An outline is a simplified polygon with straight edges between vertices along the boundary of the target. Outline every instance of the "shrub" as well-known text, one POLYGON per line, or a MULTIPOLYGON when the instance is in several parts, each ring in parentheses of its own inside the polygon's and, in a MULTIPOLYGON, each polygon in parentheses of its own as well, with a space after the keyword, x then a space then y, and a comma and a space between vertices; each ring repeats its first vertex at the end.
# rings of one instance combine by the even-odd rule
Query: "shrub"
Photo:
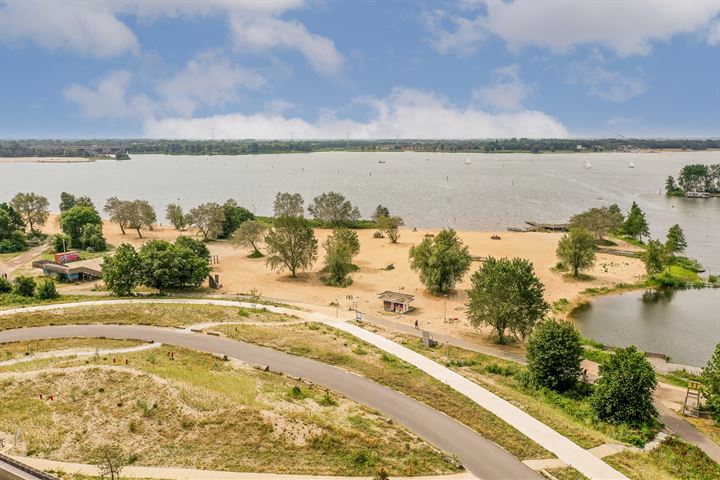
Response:
POLYGON ((716 422, 720 424, 720 342, 716 347, 713 355, 703 370, 702 374, 703 392, 707 400, 707 406, 716 422))
POLYGON ((573 387, 577 382, 581 374, 581 365, 583 349, 579 333, 571 323, 553 320, 546 320, 536 325, 532 331, 528 341, 527 352, 528 367, 532 383, 558 391, 565 391, 573 387))
POLYGON ((23 276, 19 276, 14 279, 13 284, 13 293, 25 297, 31 297, 34 295, 36 286, 35 281, 32 277, 23 276))
POLYGON ((650 423, 657 415, 653 402, 653 394, 657 382, 653 368, 641 352, 637 350, 635 345, 619 350, 599 367, 600 377, 596 384, 591 400, 592 407, 600 419, 616 423, 624 423, 635 426, 650 423))
POLYGON ((40 282, 35 292, 35 297, 40 300, 47 300, 54 299, 59 297, 54 281, 52 279, 46 278, 40 282))
POLYGON ((12 292, 12 285, 6 278, 2 277, 0 277, 0 294, 12 292))

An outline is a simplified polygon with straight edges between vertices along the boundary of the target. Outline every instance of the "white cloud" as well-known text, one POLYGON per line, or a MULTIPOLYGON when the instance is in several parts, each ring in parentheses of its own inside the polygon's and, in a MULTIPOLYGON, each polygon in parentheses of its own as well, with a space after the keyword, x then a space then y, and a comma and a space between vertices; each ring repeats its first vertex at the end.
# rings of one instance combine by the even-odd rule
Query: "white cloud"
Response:
POLYGON ((578 84, 587 86, 591 95, 615 102, 624 102, 645 92, 645 81, 640 75, 626 74, 604 68, 605 60, 599 52, 594 52, 591 56, 582 61, 573 62, 570 66, 566 81, 571 84, 578 84))
POLYGON ((716 46, 716 45, 720 44, 720 19, 717 19, 711 26, 708 34, 707 43, 712 46, 716 46))
POLYGON ((265 84, 265 77, 253 70, 234 66, 229 60, 214 52, 205 52, 188 61, 184 70, 174 77, 160 82, 155 90, 164 98, 164 103, 168 109, 186 115, 190 115, 200 106, 216 107, 239 100, 240 96, 239 91, 244 88, 256 89, 265 84))
POLYGON ((271 16, 265 15, 253 16, 241 12, 231 15, 231 29, 236 52, 262 53, 278 47, 287 49, 296 50, 302 54, 315 70, 321 73, 333 75, 339 73, 343 66, 345 59, 337 50, 332 40, 309 32, 302 23, 292 20, 284 20, 271 16))
POLYGON ((502 111, 510 111, 522 109, 525 98, 531 94, 533 89, 521 80, 519 74, 519 66, 515 64, 495 69, 496 79, 492 85, 482 88, 473 91, 473 98, 482 104, 494 109, 502 111))
MULTIPOLYGON (((455 14, 450 21, 457 26, 453 31, 439 31, 430 29, 431 37, 439 50, 449 52, 476 47, 485 34, 493 34, 505 40, 511 48, 520 48, 530 45, 545 47, 557 52, 565 52, 578 45, 602 45, 622 56, 649 53, 652 42, 665 41, 678 34, 697 33, 705 32, 713 19, 720 11, 720 1, 662 1, 633 0, 615 1, 518 0, 512 1, 486 0, 484 12, 472 19, 455 14)), ((715 38, 711 32, 709 42, 715 38)))
POLYGON ((440 9, 425 13, 422 17, 426 28, 431 34, 431 42, 434 48, 442 54, 455 53, 462 55, 469 55, 475 53, 480 43, 486 37, 485 20, 482 16, 472 19, 457 15, 451 15, 440 9))
POLYGON ((63 91, 65 99, 78 105, 83 115, 92 118, 107 118, 144 117, 150 115, 155 107, 150 99, 142 94, 132 95, 128 93, 132 78, 132 74, 124 69, 111 72, 99 80, 93 88, 76 84, 71 85, 63 91))
POLYGON ((281 99, 274 99, 269 101, 264 104, 264 109, 266 113, 273 114, 281 114, 295 107, 294 103, 281 99))
POLYGON ((238 113, 191 119, 179 118, 150 119, 144 123, 144 134, 149 137, 172 138, 208 138, 213 131, 216 138, 250 138, 263 139, 286 138, 306 139, 321 138, 395 138, 493 138, 508 137, 553 138, 566 137, 570 134, 561 122, 541 112, 526 110, 516 112, 493 114, 470 107, 458 108, 434 93, 397 87, 388 97, 381 99, 364 99, 374 107, 374 113, 365 121, 339 118, 331 113, 323 114, 315 121, 286 117, 280 114, 265 113, 247 114, 238 113))
POLYGON ((6 3, 0 13, 0 39, 6 43, 19 43, 23 41, 31 41, 48 50, 57 50, 72 51, 84 55, 102 58, 111 57, 124 53, 137 51, 139 46, 137 39, 133 33, 124 23, 117 19, 112 9, 108 8, 108 4, 100 3, 72 1, 66 2, 42 2, 19 1, 6 3))
POLYGON ((64 50, 97 57, 111 57, 130 51, 135 52, 139 50, 138 40, 128 26, 119 19, 118 15, 133 16, 141 21, 150 22, 162 17, 194 17, 219 13, 227 17, 233 42, 238 51, 253 53, 263 53, 276 48, 299 51, 316 71, 326 74, 338 74, 345 61, 343 55, 339 53, 331 39, 311 32, 299 21, 278 18, 284 13, 304 6, 303 0, 241 1, 213 0, 203 1, 168 0, 151 2, 139 0, 110 1, 100 0, 90 2, 77 0, 27 1, 7 2, 0 11, 0 40, 7 42, 31 41, 49 50, 64 50))

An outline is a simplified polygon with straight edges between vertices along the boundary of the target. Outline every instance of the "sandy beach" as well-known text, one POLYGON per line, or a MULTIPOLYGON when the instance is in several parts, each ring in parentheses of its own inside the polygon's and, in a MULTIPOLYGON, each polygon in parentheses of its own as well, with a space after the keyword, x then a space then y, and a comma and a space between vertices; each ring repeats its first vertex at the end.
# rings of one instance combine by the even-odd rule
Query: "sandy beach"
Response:
MULTIPOLYGON (((416 319, 433 330, 458 335, 472 334, 475 330, 467 323, 464 313, 464 305, 468 299, 465 290, 470 284, 469 277, 479 266, 479 262, 473 262, 469 273, 449 298, 438 298, 427 293, 415 273, 409 268, 408 253, 411 246, 420 242, 426 233, 437 233, 437 230, 402 231, 398 244, 392 244, 389 240, 372 238, 374 230, 357 230, 362 247, 354 262, 360 269, 353 274, 353 284, 346 288, 327 287, 323 284, 317 271, 322 267, 323 250, 320 246, 318 260, 310 271, 300 273, 297 278, 292 278, 287 271, 279 273, 268 269, 263 258, 253 259, 247 257, 251 250, 236 249, 226 241, 209 242, 208 246, 213 255, 219 255, 219 264, 214 265, 214 273, 219 274, 223 287, 221 293, 247 293, 254 288, 260 289, 263 296, 325 306, 336 300, 346 309, 356 300, 361 311, 385 315, 377 298, 378 293, 387 289, 415 295, 414 311, 402 316, 393 316, 412 325, 416 319), (385 270, 391 263, 395 269, 385 270)), ((519 257, 531 260, 538 276, 544 284, 547 302, 552 302, 564 298, 570 301, 576 300, 582 291, 591 287, 611 287, 621 282, 631 283, 644 274, 644 267, 639 259, 599 254, 593 269, 587 272, 593 278, 589 280, 576 280, 552 270, 557 262, 555 254, 556 244, 563 234, 555 233, 478 232, 459 232, 460 237, 468 245, 472 256, 519 257), (491 240, 493 234, 499 235, 502 240, 491 240)), ((158 226, 152 231, 142 230, 143 240, 132 230, 123 235, 117 225, 105 222, 104 231, 109 243, 115 246, 125 242, 138 246, 151 239, 172 240, 181 234, 194 235, 193 231, 180 233, 169 226, 158 226)), ((45 229, 50 234, 58 231, 56 217, 51 217, 45 229)), ((320 245, 331 230, 317 229, 315 233, 320 245)), ((79 289, 91 289, 93 284, 80 284, 79 289)))

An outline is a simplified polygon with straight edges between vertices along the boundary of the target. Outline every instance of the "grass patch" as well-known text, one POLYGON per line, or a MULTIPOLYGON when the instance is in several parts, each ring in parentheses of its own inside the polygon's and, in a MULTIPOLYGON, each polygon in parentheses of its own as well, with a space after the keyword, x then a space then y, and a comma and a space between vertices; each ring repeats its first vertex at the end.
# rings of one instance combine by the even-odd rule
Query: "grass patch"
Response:
MULTIPOLYGON (((62 303, 70 303, 97 300, 97 298, 90 297, 86 295, 60 295, 58 298, 46 300, 39 300, 34 297, 26 297, 10 293, 0 294, 0 310, 5 309, 9 309, 21 307, 62 303)), ((4 319, 0 318, 0 323, 1 325, 4 319)))
MULTIPOLYGON (((38 312, 23 312, 0 317, 0 330, 5 329, 50 325, 97 324, 141 324, 174 327, 188 326, 197 323, 235 321, 239 320, 277 322, 289 320, 295 318, 288 315, 270 312, 262 309, 229 307, 212 305, 151 304, 121 304, 117 305, 91 306, 86 307, 82 306, 66 310, 57 310, 38 312)), ((83 297, 85 301, 94 299, 91 297, 83 297)))
POLYGON ((463 395, 394 356, 386 353, 350 335, 323 324, 311 323, 285 326, 280 336, 276 329, 261 326, 241 325, 236 327, 224 326, 216 328, 232 338, 315 359, 351 371, 403 393, 453 417, 504 448, 521 459, 540 458, 552 458, 553 455, 498 418, 463 395))
POLYGON ((571 467, 562 467, 564 468, 547 469, 546 471, 558 480, 585 480, 588 478, 578 471, 571 467))
POLYGON ((51 339, 16 342, 0 344, 0 361, 8 360, 38 353, 58 350, 81 349, 85 350, 92 349, 117 349, 131 347, 143 344, 144 342, 128 340, 95 339, 81 338, 65 338, 61 339, 51 339))
POLYGON ((603 459, 633 480, 715 480, 720 478, 720 465, 714 462, 696 447, 674 438, 670 438, 664 442, 656 449, 650 452, 623 452, 603 459))
MULTIPOLYGON (((84 463, 91 448, 114 438, 143 465, 286 474, 370 476, 381 466, 394 476, 435 475, 457 471, 441 453, 393 422, 388 422, 372 410, 318 387, 186 349, 164 346, 154 350, 124 355, 116 365, 110 357, 56 359, 51 365, 53 369, 32 374, 26 369, 3 367, 0 371, 24 371, 23 377, 7 377, 0 380, 0 431, 10 432, 21 427, 26 444, 21 454, 84 463)), ((48 366, 47 362, 31 362, 35 368, 48 366)))
POLYGON ((701 377, 685 370, 675 370, 668 373, 657 373, 658 380, 666 383, 684 388, 688 388, 688 381, 692 380, 695 381, 701 382, 701 377))

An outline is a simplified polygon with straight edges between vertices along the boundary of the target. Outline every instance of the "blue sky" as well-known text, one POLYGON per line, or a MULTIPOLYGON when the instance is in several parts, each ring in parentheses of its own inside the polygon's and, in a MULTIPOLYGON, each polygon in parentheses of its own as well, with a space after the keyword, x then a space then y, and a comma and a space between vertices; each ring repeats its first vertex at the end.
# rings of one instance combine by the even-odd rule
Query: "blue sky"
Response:
POLYGON ((325 138, 455 138, 625 136, 666 137, 720 137, 720 4, 717 0, 671 1, 507 1, 491 0, 431 1, 182 1, 0 1, 0 137, 325 138))

